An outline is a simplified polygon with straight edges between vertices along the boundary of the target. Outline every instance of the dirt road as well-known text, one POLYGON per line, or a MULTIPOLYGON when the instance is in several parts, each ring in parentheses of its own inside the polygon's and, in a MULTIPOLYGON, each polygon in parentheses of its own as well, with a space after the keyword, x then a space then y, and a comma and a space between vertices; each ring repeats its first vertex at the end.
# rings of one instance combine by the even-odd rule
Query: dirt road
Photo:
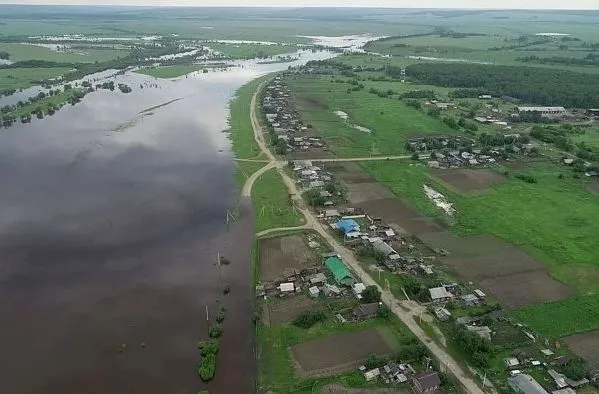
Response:
MULTIPOLYGON (((257 97, 262 85, 260 85, 252 97, 250 114, 255 140, 269 161, 267 167, 271 168, 274 166, 280 174, 289 191, 296 208, 302 212, 306 219, 306 224, 300 228, 311 228, 320 234, 342 258, 344 262, 354 271, 366 286, 374 285, 378 287, 382 294, 382 300, 401 321, 409 328, 440 361, 444 368, 448 369, 460 382, 469 393, 484 393, 476 383, 451 356, 422 330, 415 320, 425 308, 413 301, 405 301, 401 303, 389 292, 380 287, 361 266, 351 251, 339 244, 337 240, 327 231, 322 224, 304 204, 295 182, 284 172, 285 161, 277 160, 268 147, 264 139, 264 134, 257 115, 257 97)), ((252 176, 247 180, 252 183, 248 186, 246 181, 243 191, 251 194, 251 186, 257 177, 252 176)), ((279 231, 284 229, 273 229, 269 231, 279 231)), ((349 159, 339 159, 341 160, 350 161, 349 159)), ((259 172, 265 171, 263 167, 259 172)))

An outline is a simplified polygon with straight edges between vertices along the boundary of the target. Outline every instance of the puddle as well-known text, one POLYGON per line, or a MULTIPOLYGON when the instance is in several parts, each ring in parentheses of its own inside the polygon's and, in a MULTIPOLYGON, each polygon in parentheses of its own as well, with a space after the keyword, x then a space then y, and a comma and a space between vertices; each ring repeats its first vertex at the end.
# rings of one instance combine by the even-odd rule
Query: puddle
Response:
POLYGON ((334 112, 335 114, 336 115, 348 123, 349 126, 359 131, 370 134, 373 132, 369 129, 363 126, 356 125, 349 122, 349 116, 346 112, 338 110, 334 112))
POLYGON ((453 216, 453 213, 457 211, 453 208, 453 204, 447 201, 446 197, 440 193, 430 187, 426 185, 423 185, 424 192, 431 201, 439 208, 445 211, 446 215, 453 216))

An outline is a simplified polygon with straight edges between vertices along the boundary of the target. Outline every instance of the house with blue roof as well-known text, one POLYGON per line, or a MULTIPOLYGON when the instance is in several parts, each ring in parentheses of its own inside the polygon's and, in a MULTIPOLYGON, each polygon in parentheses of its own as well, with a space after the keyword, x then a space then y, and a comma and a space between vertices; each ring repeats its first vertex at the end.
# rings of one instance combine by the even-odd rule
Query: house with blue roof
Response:
POLYGON ((346 234, 354 232, 359 232, 360 230, 360 226, 355 220, 351 219, 340 219, 336 224, 336 228, 346 234))

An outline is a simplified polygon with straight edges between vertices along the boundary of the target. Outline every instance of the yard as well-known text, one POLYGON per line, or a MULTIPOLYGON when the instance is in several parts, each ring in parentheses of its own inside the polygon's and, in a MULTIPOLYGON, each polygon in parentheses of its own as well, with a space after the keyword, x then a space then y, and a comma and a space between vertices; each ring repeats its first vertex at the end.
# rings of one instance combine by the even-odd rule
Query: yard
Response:
POLYGON ((259 241, 260 249, 260 279, 264 281, 269 281, 274 280, 282 276, 287 271, 292 269, 301 270, 310 267, 322 264, 321 258, 311 249, 307 245, 302 235, 296 234, 286 236, 269 238, 259 241))

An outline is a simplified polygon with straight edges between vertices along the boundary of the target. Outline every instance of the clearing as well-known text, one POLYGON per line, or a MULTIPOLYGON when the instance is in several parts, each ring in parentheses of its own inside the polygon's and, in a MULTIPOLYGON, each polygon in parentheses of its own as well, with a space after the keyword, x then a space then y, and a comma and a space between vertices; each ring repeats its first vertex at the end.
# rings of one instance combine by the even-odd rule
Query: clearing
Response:
POLYGON ((433 175, 457 190, 461 192, 467 192, 485 189, 493 185, 500 184, 505 181, 505 177, 502 175, 494 171, 486 169, 475 170, 471 169, 445 169, 441 170, 432 170, 433 175))
POLYGON ((301 235, 289 235, 291 236, 277 237, 260 241, 260 279, 264 281, 274 280, 282 276, 287 271, 291 269, 299 270, 320 264, 320 259, 306 244, 301 235))
POLYGON ((483 235, 467 237, 457 237, 448 232, 419 235, 421 239, 434 249, 444 249, 449 251, 450 255, 443 259, 443 264, 453 269, 459 276, 480 283, 483 288, 508 307, 515 308, 541 302, 549 302, 563 299, 573 294, 573 289, 557 281, 550 276, 545 266, 515 246, 505 242, 500 239, 490 235, 483 235))
POLYGON ((393 336, 386 328, 371 328, 363 330, 338 334, 305 342, 294 346, 290 350, 296 365, 296 374, 302 376, 314 376, 331 375, 354 368, 372 355, 384 355, 392 353, 398 344, 392 340, 393 336))
POLYGON ((596 366, 599 366, 599 330, 587 333, 575 335, 565 338, 565 340, 571 350, 576 354, 596 366))

